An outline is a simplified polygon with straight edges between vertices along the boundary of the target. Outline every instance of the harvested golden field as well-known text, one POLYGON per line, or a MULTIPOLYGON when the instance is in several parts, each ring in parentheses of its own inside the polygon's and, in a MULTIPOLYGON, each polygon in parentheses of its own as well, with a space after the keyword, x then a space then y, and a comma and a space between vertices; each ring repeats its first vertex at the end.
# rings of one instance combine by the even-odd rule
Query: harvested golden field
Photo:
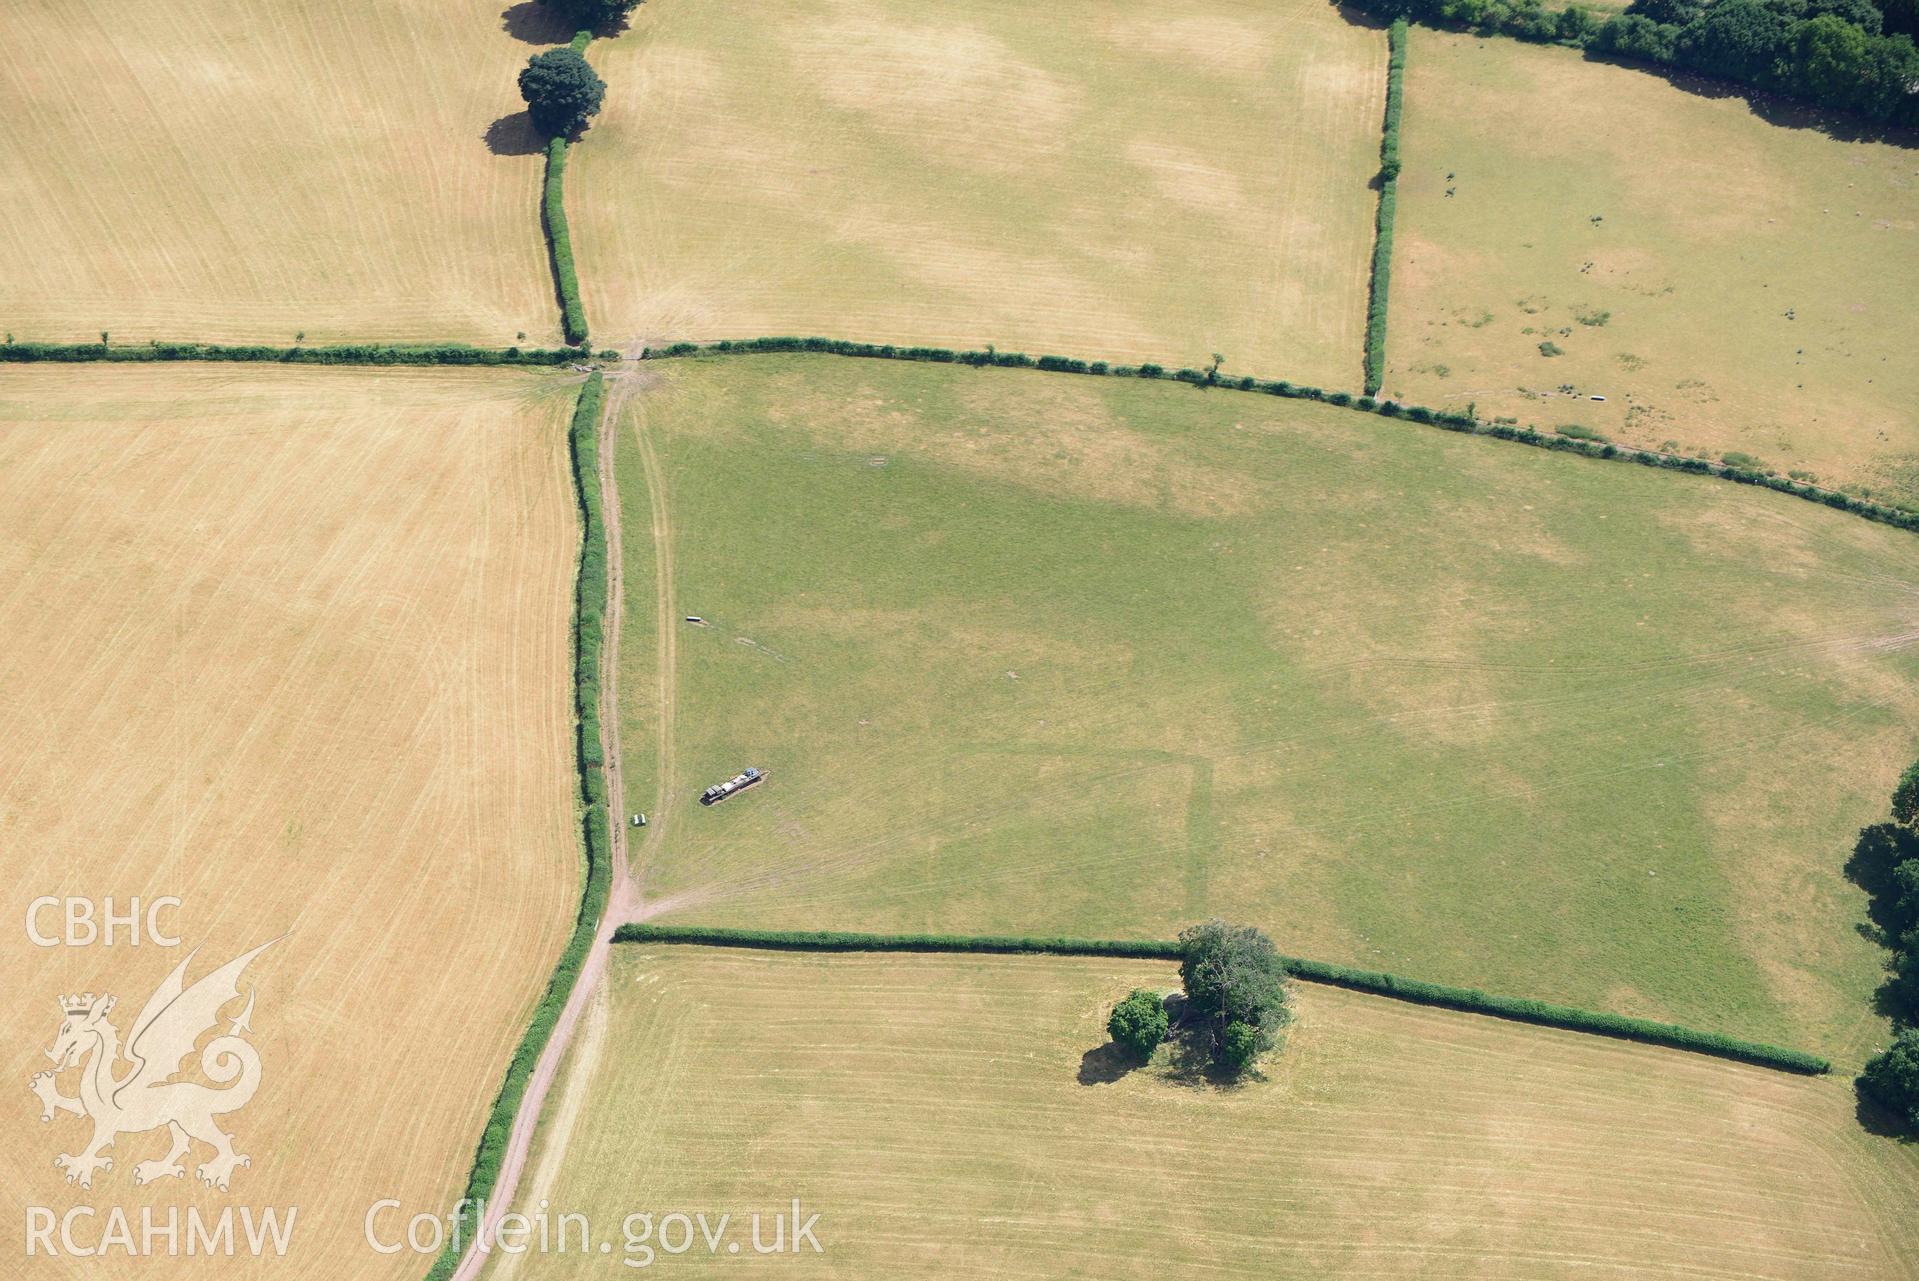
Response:
MULTIPOLYGON (((1919 1266, 1919 1237, 1909 1212, 1919 1184, 1916 1152, 1859 1131, 1844 1081, 1793 1077, 1710 1059, 1301 986, 1296 1024, 1260 1082, 1226 1092, 1180 1075, 1164 1047, 1148 1067, 1127 1071, 1104 1047, 1108 1008, 1132 987, 1175 988, 1171 964, 1031 957, 829 956, 628 946, 615 958, 605 1048, 583 1081, 584 1106, 549 1197, 556 1210, 584 1212, 618 1257, 632 1257, 620 1226, 627 1213, 733 1215, 720 1267, 730 1275, 1030 1277, 1514 1278, 1909 1278, 1919 1266), (795 1196, 818 1218, 819 1255, 755 1257, 750 1215, 787 1209, 795 1196)), ((603 1276, 608 1261, 573 1251, 495 1269, 497 1281, 603 1276)), ((655 1263, 708 1262, 702 1238, 682 1260, 658 1251, 678 1231, 655 1223, 655 1263)))
MULTIPOLYGON (((518 373, 120 367, 0 370, 0 684, 1 982, 17 1009, 0 1061, 0 1182, 15 1205, 218 1213, 231 1206, 298 1209, 285 1260, 141 1259, 141 1276, 418 1277, 422 1263, 368 1253, 360 1224, 370 1204, 388 1195, 444 1213, 464 1182, 485 1111, 565 936, 580 889, 568 682, 576 513, 563 440, 568 384, 518 373), (197 1143, 182 1178, 135 1185, 136 1164, 166 1155, 164 1132, 123 1133, 88 1193, 65 1184, 53 1161, 86 1145, 86 1121, 63 1113, 47 1126, 27 1086, 62 1027, 59 996, 90 991, 118 997, 110 1020, 126 1044, 144 1001, 194 947, 189 982, 276 937, 238 986, 257 995, 249 1037, 262 1063, 257 1096, 221 1124, 251 1161, 221 1194, 194 1182, 197 1143), (36 947, 21 928, 36 897, 181 899, 160 921, 181 946, 36 947)), ((101 1264, 64 1256, 25 1259, 25 1277, 98 1276, 101 1264)), ((0 1227, 7 1276, 21 1275, 23 1221, 16 1208, 0 1227)), ((61 931, 58 909, 40 914, 41 933, 61 931)), ((83 1246, 105 1231, 97 1221, 77 1228, 83 1246)))
POLYGON ((1888 499, 1919 501, 1919 364, 1911 358, 1919 279, 1919 154, 1909 146, 1844 141, 1796 124, 1783 107, 1764 120, 1740 96, 1705 97, 1643 72, 1586 61, 1569 51, 1418 29, 1409 54, 1385 393, 1451 409, 1475 402, 1482 417, 1509 415, 1545 428, 1581 424, 1626 442, 1711 455, 1742 452, 1781 472, 1809 472, 1826 483, 1856 485, 1888 499))
POLYGON ((1073 0, 1040 8, 1010 0, 931 6, 909 0, 779 0, 751 5, 649 0, 626 33, 589 51, 609 87, 606 106, 569 167, 570 207, 588 309, 597 333, 615 344, 815 332, 864 340, 1055 351, 1090 358, 1200 365, 1221 352, 1229 368, 1345 387, 1358 384, 1384 79, 1385 39, 1315 0, 1200 0, 1172 14, 1142 0, 1073 0))
POLYGON ((7 235, 0 239, 0 326, 24 340, 93 341, 103 329, 119 340, 272 341, 358 339, 465 340, 497 345, 558 339, 558 322, 537 212, 542 166, 515 87, 515 73, 535 47, 504 30, 498 0, 324 0, 293 5, 243 6, 196 0, 127 5, 100 0, 15 0, 6 7, 10 55, 0 73, 0 104, 9 125, 0 141, 0 192, 6 193, 7 235))

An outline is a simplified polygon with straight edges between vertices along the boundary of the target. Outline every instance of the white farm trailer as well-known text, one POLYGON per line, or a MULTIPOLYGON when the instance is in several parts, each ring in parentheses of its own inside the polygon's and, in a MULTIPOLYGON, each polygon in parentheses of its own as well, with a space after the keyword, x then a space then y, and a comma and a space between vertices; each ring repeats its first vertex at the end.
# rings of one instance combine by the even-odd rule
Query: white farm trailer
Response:
POLYGON ((750 767, 725 782, 709 787, 702 792, 699 799, 702 806, 710 806, 734 794, 763 780, 766 776, 765 771, 750 767))

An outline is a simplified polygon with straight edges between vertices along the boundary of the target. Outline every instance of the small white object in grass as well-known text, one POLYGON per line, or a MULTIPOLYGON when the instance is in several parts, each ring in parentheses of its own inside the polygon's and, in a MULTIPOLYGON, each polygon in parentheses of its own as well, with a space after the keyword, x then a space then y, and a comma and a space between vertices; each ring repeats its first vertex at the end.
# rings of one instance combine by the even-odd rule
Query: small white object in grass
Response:
POLYGON ((1607 400, 1606 396, 1597 394, 1589 396, 1591 400, 1597 402, 1603 402, 1607 400))

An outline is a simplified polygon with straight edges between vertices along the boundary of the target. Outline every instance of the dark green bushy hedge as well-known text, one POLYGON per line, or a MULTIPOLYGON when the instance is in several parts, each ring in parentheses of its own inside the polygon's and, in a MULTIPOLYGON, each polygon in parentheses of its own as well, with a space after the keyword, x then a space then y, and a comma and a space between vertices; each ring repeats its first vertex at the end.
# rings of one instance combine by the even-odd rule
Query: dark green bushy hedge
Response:
MULTIPOLYGON (((1480 435, 1605 460, 1620 460, 1658 468, 1713 476, 1771 489, 1899 528, 1919 531, 1919 513, 1893 508, 1761 472, 1698 459, 1639 450, 1522 427, 1480 422, 1474 416, 1327 391, 1313 386, 1246 376, 1213 380, 1210 385, 1228 389, 1319 402, 1407 420, 1460 433, 1480 435)), ((683 342, 643 351, 641 359, 668 359, 714 354, 815 353, 852 357, 1029 369, 1103 376, 1157 379, 1167 377, 1163 367, 1150 363, 1134 367, 1055 356, 1030 357, 1022 353, 863 343, 837 339, 781 336, 702 343, 683 342)), ((1197 371, 1181 371, 1199 382, 1207 377, 1197 371)))
POLYGON ((1799 1073, 1824 1074, 1832 1067, 1826 1059, 1799 1051, 1675 1025, 1414 980, 1393 975, 1289 957, 1288 970, 1300 978, 1413 1002, 1698 1052, 1799 1073))
POLYGON ((554 137, 548 143, 542 206, 542 224, 549 248, 557 295, 561 306, 565 341, 578 345, 588 342, 589 333, 582 303, 564 201, 564 178, 569 145, 565 137, 554 137))
POLYGON ((1376 217, 1376 231, 1371 270, 1364 370, 1364 391, 1369 397, 1381 388, 1383 377, 1393 237, 1395 221, 1397 180, 1400 170, 1400 130, 1403 105, 1403 79, 1409 26, 1403 17, 1393 22, 1389 31, 1388 81, 1381 148, 1380 193, 1376 217))
MULTIPOLYGON (((513 1123, 530 1078, 589 953, 610 891, 610 830, 600 733, 600 667, 608 586, 606 539, 598 468, 599 423, 603 391, 602 376, 595 371, 582 388, 570 431, 572 465, 583 525, 576 589, 574 686, 578 726, 576 746, 581 788, 585 868, 584 887, 573 932, 510 1064, 485 1126, 463 1196, 469 1199, 460 1216, 458 1236, 463 1245, 473 1242, 478 1219, 474 1204, 492 1196, 513 1123)), ((444 1281, 458 1265, 459 1255, 450 1240, 428 1274, 429 1281, 444 1281)))
POLYGON ((782 931, 641 923, 622 925, 613 936, 616 943, 686 943, 766 949, 811 951, 1042 954, 1180 959, 1180 945, 1175 941, 1147 940, 1092 940, 1057 937, 920 934, 886 934, 828 931, 782 931))
MULTIPOLYGON (((1800 1073, 1821 1074, 1831 1070, 1827 1060, 1798 1051, 1674 1025, 1437 984, 1288 956, 1283 960, 1289 973, 1298 978, 1423 1004, 1692 1051, 1800 1073)), ((613 937, 620 943, 680 943, 789 950, 853 952, 1020 953, 1179 960, 1181 945, 1175 940, 1099 940, 1028 936, 972 936, 763 930, 651 924, 622 925, 613 937)))
POLYGON ((0 345, 0 363, 150 362, 189 361, 359 365, 450 365, 454 366, 557 365, 581 358, 578 352, 565 348, 482 348, 459 344, 424 345, 358 344, 283 347, 256 345, 156 342, 141 345, 73 344, 13 342, 0 345))

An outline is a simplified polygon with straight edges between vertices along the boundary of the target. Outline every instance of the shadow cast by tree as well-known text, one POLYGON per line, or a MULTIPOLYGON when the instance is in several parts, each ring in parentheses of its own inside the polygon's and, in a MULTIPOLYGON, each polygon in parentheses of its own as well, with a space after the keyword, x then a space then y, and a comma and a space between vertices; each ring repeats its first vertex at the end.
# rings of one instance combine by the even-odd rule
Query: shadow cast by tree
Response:
POLYGON ((533 0, 524 0, 504 10, 501 15, 503 32, 515 39, 533 45, 547 45, 564 44, 570 41, 575 33, 572 21, 556 6, 538 4, 533 0))
POLYGON ((1910 988, 1899 979, 1901 933, 1911 928, 1910 908, 1902 906, 1903 891, 1895 871, 1903 863, 1919 858, 1919 833, 1894 823, 1879 823, 1862 829, 1844 869, 1848 878, 1867 894, 1866 921, 1855 925, 1861 935, 1888 950, 1888 978, 1874 994, 1873 1009, 1879 1016, 1899 1021, 1911 1021, 1915 1015, 1910 988))
POLYGON ((1119 1045, 1110 1041, 1083 1053, 1077 1077, 1078 1083, 1085 1086, 1112 1084, 1145 1065, 1145 1061, 1119 1045))
POLYGON ((490 124, 482 136, 488 151, 497 156, 525 156, 543 154, 548 144, 534 127, 528 111, 522 110, 499 118, 490 124))
POLYGON ((502 30, 511 37, 529 44, 546 45, 567 44, 583 26, 599 38, 617 37, 629 28, 632 13, 644 0, 564 0, 543 4, 533 0, 523 0, 502 11, 502 30))
POLYGON ((1890 1111, 1865 1094, 1855 1082, 1855 1115, 1859 1125, 1868 1133, 1878 1137, 1891 1139, 1906 1145, 1919 1144, 1919 1138, 1890 1111))
POLYGON ((1168 1041, 1169 1050, 1164 1079, 1173 1084, 1192 1089, 1209 1089, 1222 1092, 1232 1091, 1267 1079, 1255 1064, 1237 1071, 1216 1059, 1211 1038, 1204 1026, 1186 1025, 1175 1029, 1168 1041))

